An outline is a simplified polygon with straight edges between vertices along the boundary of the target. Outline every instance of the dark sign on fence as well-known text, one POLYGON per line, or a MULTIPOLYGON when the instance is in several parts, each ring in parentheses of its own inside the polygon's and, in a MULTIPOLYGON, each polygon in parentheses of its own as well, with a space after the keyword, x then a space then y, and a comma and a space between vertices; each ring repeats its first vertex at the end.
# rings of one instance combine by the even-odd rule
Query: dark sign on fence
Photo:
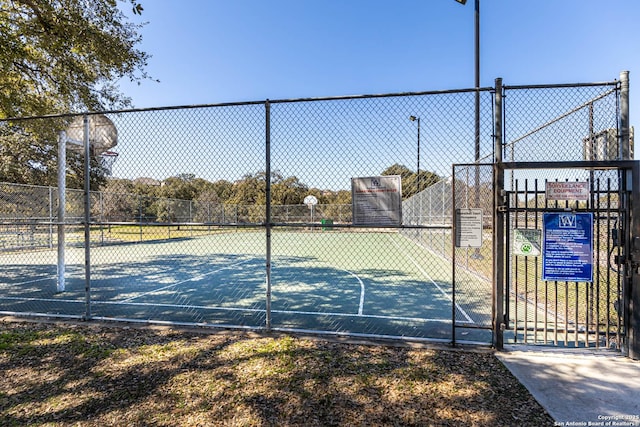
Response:
POLYGON ((570 281, 593 282, 593 245, 592 241, 593 213, 544 213, 543 218, 544 225, 543 254, 543 281, 570 281))

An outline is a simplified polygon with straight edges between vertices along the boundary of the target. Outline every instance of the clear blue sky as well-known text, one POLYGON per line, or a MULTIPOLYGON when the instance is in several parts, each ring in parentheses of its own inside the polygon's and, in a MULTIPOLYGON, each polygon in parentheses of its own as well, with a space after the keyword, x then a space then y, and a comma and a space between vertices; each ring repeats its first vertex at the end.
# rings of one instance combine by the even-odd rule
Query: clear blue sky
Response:
MULTIPOLYGON (((147 71, 161 83, 146 81, 139 86, 121 82, 121 88, 139 108, 150 107, 280 99, 470 88, 474 86, 474 0, 463 6, 451 0, 202 0, 142 0, 144 11, 141 17, 132 17, 134 22, 149 22, 141 31, 143 42, 140 48, 152 55, 147 71)), ((640 24, 640 0, 481 0, 481 86, 493 86, 496 77, 502 77, 505 85, 613 81, 624 70, 630 71, 631 89, 631 125, 640 126, 640 35, 637 29, 640 24)))

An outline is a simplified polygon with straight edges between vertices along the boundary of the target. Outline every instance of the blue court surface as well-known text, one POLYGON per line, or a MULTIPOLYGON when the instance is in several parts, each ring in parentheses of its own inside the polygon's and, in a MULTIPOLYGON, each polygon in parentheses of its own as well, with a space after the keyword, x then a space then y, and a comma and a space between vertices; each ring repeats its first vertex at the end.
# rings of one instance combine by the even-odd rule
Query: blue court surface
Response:
POLYGON ((454 312, 457 325, 472 331, 476 323, 484 321, 490 287, 470 276, 458 278, 461 283, 473 281, 472 292, 457 291, 455 309, 453 304, 450 263, 397 233, 312 233, 274 232, 272 241, 271 274, 267 278, 266 238, 263 232, 236 232, 167 241, 114 245, 91 248, 90 282, 85 273, 84 248, 67 248, 65 256, 66 273, 64 291, 57 289, 57 251, 53 250, 1 254, 3 275, 0 279, 0 311, 7 313, 32 313, 114 319, 238 327, 263 328, 266 324, 268 311, 272 328, 286 330, 322 331, 383 336, 409 336, 421 338, 450 339, 454 312), (270 299, 266 298, 270 281, 270 299))

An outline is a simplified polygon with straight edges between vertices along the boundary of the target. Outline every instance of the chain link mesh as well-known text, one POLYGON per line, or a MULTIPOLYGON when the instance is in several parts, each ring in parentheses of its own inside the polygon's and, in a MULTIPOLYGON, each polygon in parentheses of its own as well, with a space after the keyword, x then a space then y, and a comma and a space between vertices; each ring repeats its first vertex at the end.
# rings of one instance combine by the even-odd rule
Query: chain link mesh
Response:
MULTIPOLYGON (((22 163, 4 163, 0 188, 0 256, 3 262, 0 284, 0 311, 6 312, 259 329, 297 330, 364 336, 452 340, 452 321, 465 328, 456 339, 485 340, 470 326, 487 327, 492 311, 485 278, 490 277, 490 238, 483 242, 479 259, 472 252, 454 253, 451 234, 453 211, 460 206, 481 208, 490 224, 492 208, 490 168, 467 167, 452 174, 452 164, 492 161, 493 155, 493 93, 485 88, 479 92, 481 111, 479 129, 474 128, 475 90, 300 100, 287 100, 102 113, 117 128, 117 145, 108 149, 118 154, 108 172, 100 166, 99 152, 90 158, 89 193, 85 193, 84 156, 79 150, 66 151, 65 219, 61 220, 56 176, 60 133, 76 116, 14 120, 0 122, 2 155, 12 155, 22 163), (388 174, 402 176, 402 223, 394 226, 368 227, 353 225, 351 178, 375 177, 388 174), (20 173, 30 169, 41 186, 17 184, 35 180, 20 173), (480 158, 476 158, 476 131, 479 137, 480 158), (453 273, 459 286, 454 296, 453 273), (316 203, 303 203, 312 194, 316 203)), ((616 92, 605 87, 507 89, 505 158, 535 160, 578 157, 590 122, 594 130, 607 129, 616 124, 616 92)))
POLYGON ((523 162, 544 161, 619 160, 617 147, 612 150, 612 155, 608 158, 598 153, 598 149, 590 150, 589 146, 595 142, 596 135, 609 131, 612 135, 612 144, 617 145, 618 128, 619 90, 616 83, 609 85, 593 85, 523 88, 519 87, 505 88, 505 124, 504 135, 505 147, 503 157, 504 161, 523 162))

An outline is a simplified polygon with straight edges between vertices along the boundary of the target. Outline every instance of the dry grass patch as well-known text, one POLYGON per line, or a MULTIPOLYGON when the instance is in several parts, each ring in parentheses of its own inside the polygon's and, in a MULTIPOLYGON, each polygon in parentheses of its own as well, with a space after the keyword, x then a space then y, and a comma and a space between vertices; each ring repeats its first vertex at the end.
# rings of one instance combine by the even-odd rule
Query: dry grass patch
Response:
POLYGON ((165 329, 141 329, 87 325, 5 322, 0 325, 0 366, 4 379, 0 384, 0 425, 103 426, 139 425, 176 426, 318 426, 403 425, 534 426, 553 425, 553 421, 529 394, 490 352, 467 352, 349 344, 289 337, 247 336, 243 334, 206 334, 165 329))

